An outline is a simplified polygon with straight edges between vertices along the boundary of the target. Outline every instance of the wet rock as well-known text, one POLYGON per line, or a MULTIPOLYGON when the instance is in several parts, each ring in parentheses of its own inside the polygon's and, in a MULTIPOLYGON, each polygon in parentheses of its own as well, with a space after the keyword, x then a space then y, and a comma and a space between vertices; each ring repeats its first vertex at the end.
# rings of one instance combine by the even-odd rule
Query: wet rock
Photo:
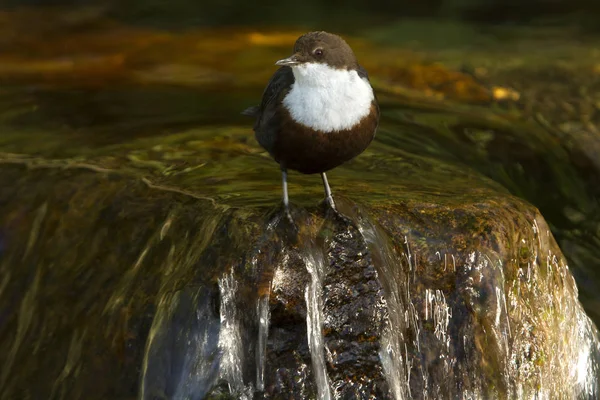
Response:
POLYGON ((150 187, 135 178, 77 168, 61 169, 46 166, 28 172, 20 165, 3 166, 2 226, 6 241, 1 265, 11 283, 3 294, 4 335, 0 344, 7 371, 19 372, 14 379, 3 373, 4 396, 39 396, 59 392, 71 397, 101 398, 134 395, 139 385, 143 398, 172 398, 183 395, 193 398, 249 397, 275 399, 322 397, 327 393, 342 398, 487 398, 553 396, 592 398, 597 394, 600 351, 596 328, 582 310, 574 281, 542 217, 532 206, 506 194, 474 200, 450 207, 441 199, 439 203, 411 202, 366 207, 341 197, 337 203, 345 219, 317 208, 296 208, 297 231, 279 219, 279 212, 261 207, 229 211, 188 195, 150 187), (259 300, 268 295, 269 322, 264 353, 259 350, 259 300), (258 359, 265 357, 263 383, 258 385, 258 359), (28 368, 41 360, 45 366, 42 370, 28 368), (34 373, 39 384, 27 384, 34 373))

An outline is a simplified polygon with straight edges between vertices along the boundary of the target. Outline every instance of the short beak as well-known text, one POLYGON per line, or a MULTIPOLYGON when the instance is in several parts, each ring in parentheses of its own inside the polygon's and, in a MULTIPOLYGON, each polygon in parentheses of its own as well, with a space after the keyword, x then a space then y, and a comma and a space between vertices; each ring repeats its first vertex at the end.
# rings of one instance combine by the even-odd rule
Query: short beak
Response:
POLYGON ((294 66, 299 64, 301 62, 298 60, 298 56, 299 55, 295 54, 287 58, 283 59, 282 59, 276 62, 275 65, 282 66, 294 66))

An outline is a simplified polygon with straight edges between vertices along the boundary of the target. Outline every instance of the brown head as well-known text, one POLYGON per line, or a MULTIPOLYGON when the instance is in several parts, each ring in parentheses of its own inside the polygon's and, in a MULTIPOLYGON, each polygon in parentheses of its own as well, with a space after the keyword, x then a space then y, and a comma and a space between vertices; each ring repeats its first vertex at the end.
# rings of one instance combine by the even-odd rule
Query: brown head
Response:
POLYGON ((319 63, 326 64, 333 68, 340 69, 354 69, 358 68, 358 63, 356 57, 348 44, 340 36, 322 31, 307 33, 298 38, 294 46, 294 54, 288 58, 277 61, 275 65, 284 66, 297 66, 304 63, 319 63))

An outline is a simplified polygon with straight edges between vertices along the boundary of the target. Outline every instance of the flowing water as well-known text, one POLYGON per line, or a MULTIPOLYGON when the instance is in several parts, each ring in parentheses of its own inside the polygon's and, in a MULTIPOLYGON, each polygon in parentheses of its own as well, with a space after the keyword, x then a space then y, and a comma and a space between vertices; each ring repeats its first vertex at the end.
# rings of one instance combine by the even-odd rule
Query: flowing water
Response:
MULTIPOLYGON (((290 195, 296 227, 281 218, 279 169, 252 139, 251 123, 238 112, 257 101, 269 72, 252 60, 278 57, 280 36, 250 36, 268 44, 239 51, 240 38, 216 45, 200 35, 173 40, 171 35, 129 32, 129 65, 118 65, 119 74, 92 68, 94 83, 63 81, 63 64, 56 59, 29 65, 31 76, 5 76, 9 63, 0 73, 0 301, 0 398, 170 399, 381 398, 400 399, 574 398, 591 399, 599 397, 600 343, 594 322, 600 321, 598 288, 600 217, 597 165, 576 145, 559 141, 551 127, 491 108, 396 95, 373 73, 380 95, 382 122, 375 142, 362 156, 329 174, 341 217, 317 205, 323 195, 317 177, 290 173, 290 195), (153 66, 158 53, 179 57, 191 47, 205 49, 206 55, 153 66), (218 56, 238 60, 217 73, 213 68, 218 56), (146 55, 138 46, 149 43, 157 48, 146 55), (158 81, 164 75, 193 81, 158 81), (243 83, 229 81, 227 73, 239 77, 243 83)), ((83 80, 79 63, 68 72, 83 80)), ((98 52, 105 38, 89 43, 98 52)))
POLYGON ((258 391, 264 391, 266 353, 268 337, 269 317, 270 317, 269 306, 269 294, 260 298, 257 305, 257 312, 259 319, 258 346, 257 350, 256 367, 257 370, 256 387, 258 391))
POLYGON ((331 400, 330 384, 325 363, 324 342, 322 333, 323 329, 323 304, 322 299, 323 277, 325 273, 325 263, 318 249, 309 247, 302 250, 303 256, 303 260, 310 275, 310 281, 305 290, 305 296, 307 312, 306 320, 307 328, 308 345, 310 350, 313 372, 315 381, 318 391, 318 400, 331 400))
POLYGON ((408 276, 392 277, 396 269, 395 267, 400 261, 390 246, 385 236, 367 219, 360 219, 359 226, 360 232, 367 244, 381 275, 392 279, 383 279, 386 286, 386 304, 388 311, 388 323, 382 335, 381 348, 379 355, 394 399, 401 400, 410 398, 410 376, 411 366, 408 358, 407 349, 404 343, 407 337, 407 328, 416 316, 413 309, 406 306, 410 301, 408 290, 409 280, 408 276), (402 293, 400 281, 407 284, 406 293, 402 293))

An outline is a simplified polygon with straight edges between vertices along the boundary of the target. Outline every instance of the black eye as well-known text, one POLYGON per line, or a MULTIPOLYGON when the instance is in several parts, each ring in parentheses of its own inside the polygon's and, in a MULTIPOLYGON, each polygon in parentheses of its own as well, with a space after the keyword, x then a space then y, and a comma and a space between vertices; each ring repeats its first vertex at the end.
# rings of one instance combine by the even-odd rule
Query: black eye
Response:
POLYGON ((318 57, 322 56, 323 52, 323 50, 319 48, 315 50, 314 53, 315 56, 320 56, 318 57))

